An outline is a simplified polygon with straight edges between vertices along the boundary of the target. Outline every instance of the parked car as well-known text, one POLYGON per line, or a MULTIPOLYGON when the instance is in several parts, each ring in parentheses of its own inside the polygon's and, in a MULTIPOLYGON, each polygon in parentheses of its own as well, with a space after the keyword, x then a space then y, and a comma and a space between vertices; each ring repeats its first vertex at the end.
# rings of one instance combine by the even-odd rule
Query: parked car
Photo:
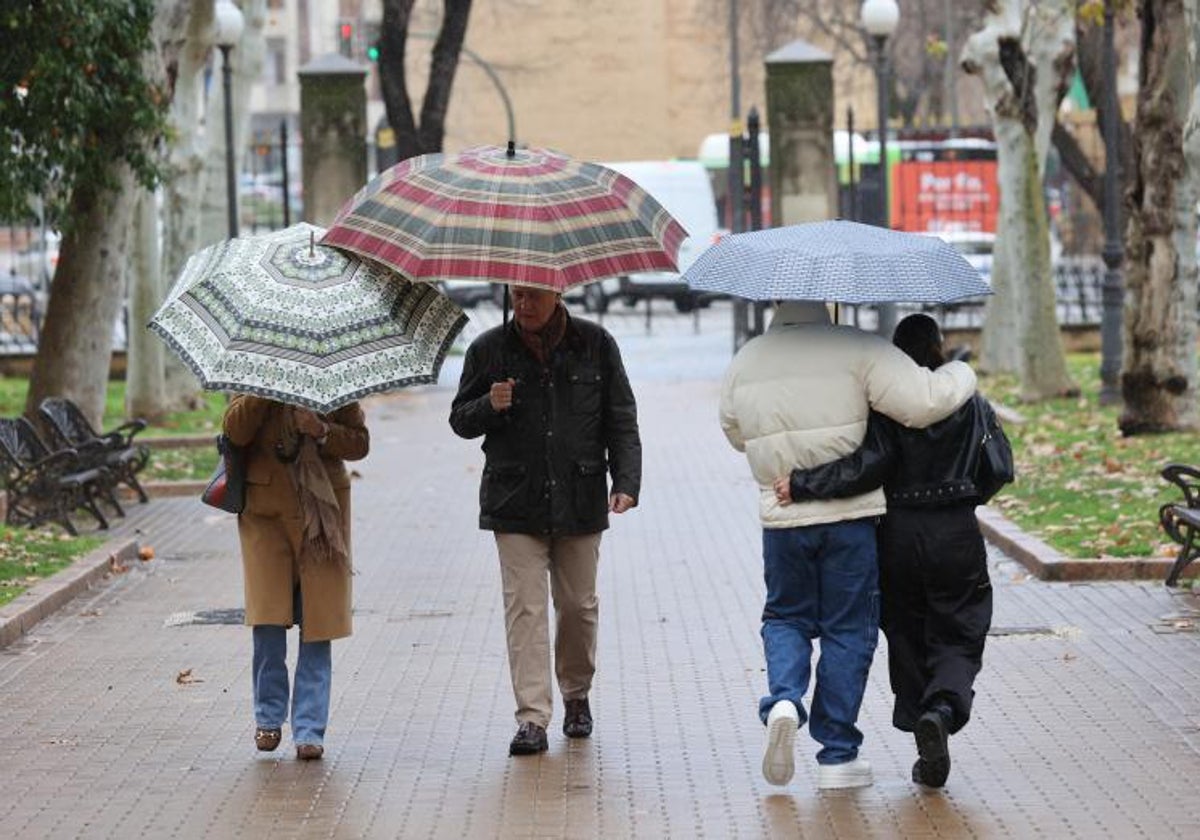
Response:
POLYGON ((619 297, 628 305, 635 305, 638 301, 653 298, 671 299, 679 311, 685 312, 705 303, 711 298, 702 297, 688 288, 681 275, 704 250, 725 232, 719 228, 715 200, 707 170, 698 161, 635 161, 603 164, 628 177, 658 200, 683 226, 690 235, 681 245, 678 260, 679 272, 652 272, 631 274, 618 279, 589 284, 581 292, 585 309, 596 312, 604 312, 613 298, 619 297))
POLYGON ((977 231, 941 231, 931 234, 937 236, 950 244, 963 255, 966 260, 978 271, 985 281, 990 283, 991 279, 995 236, 994 233, 977 231))

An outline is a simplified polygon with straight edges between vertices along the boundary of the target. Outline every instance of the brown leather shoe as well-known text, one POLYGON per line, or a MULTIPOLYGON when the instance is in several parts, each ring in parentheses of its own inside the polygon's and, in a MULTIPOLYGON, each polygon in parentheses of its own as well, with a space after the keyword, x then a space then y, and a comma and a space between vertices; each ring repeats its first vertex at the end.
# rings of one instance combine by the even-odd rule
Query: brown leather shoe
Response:
POLYGON ((315 744, 298 744, 296 747, 296 755, 298 760, 303 760, 307 761, 314 760, 321 760, 323 757, 323 746, 315 744))
POLYGON ((255 735, 255 742, 258 750, 268 752, 274 751, 279 746, 281 739, 281 729, 272 729, 256 728, 255 735))
POLYGON ((593 727, 593 721, 587 697, 579 699, 569 699, 564 701, 564 712, 563 733, 570 738, 586 738, 591 735, 593 727))
POLYGON ((509 752, 510 756, 536 754, 548 750, 548 739, 544 728, 531 722, 522 722, 519 727, 517 732, 510 744, 509 752))

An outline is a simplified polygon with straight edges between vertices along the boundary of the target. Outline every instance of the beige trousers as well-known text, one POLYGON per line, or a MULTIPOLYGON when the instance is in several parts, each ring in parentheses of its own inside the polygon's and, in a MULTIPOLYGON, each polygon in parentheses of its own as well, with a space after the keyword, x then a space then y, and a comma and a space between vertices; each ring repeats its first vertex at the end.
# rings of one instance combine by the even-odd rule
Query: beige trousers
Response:
POLYGON ((581 699, 588 695, 594 674, 598 609, 596 581, 601 533, 564 537, 547 537, 496 532, 503 591, 508 652, 518 723, 531 722, 546 728, 553 715, 548 610, 548 596, 553 598, 556 620, 554 659, 560 693, 563 699, 581 699))

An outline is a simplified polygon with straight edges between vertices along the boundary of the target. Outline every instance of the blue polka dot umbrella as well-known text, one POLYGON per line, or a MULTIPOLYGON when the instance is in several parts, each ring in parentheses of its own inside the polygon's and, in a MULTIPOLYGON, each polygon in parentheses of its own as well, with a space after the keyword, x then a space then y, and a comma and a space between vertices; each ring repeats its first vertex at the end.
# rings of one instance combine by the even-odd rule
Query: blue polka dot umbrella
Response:
POLYGON ((792 225, 726 236, 703 252, 683 276, 692 290, 723 293, 753 300, 807 300, 857 304, 896 302, 944 303, 992 294, 990 286, 956 249, 936 236, 907 233, 843 220, 833 220, 792 225))
POLYGON ((149 326, 191 368, 205 389, 255 394, 326 413, 366 395, 415 384, 435 382, 448 349, 467 320, 461 309, 431 284, 414 283, 386 269, 316 243, 325 230, 303 223, 280 231, 228 240, 193 254, 149 326))

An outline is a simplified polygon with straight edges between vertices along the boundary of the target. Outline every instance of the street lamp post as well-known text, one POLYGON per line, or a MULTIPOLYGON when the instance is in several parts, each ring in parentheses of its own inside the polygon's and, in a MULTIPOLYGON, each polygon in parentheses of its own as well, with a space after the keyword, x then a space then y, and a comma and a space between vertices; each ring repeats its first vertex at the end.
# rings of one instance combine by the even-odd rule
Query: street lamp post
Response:
MULTIPOLYGON (((861 25, 873 43, 874 51, 877 92, 879 147, 879 192, 883 215, 883 226, 890 227, 890 209, 889 204, 887 142, 889 71, 886 48, 888 39, 895 31, 899 22, 899 8, 895 0, 865 0, 861 6, 860 15, 861 25)), ((895 304, 885 303, 878 306, 878 320, 877 333, 889 339, 898 321, 895 304)))
POLYGON ((230 52, 240 39, 243 29, 244 21, 242 13, 231 0, 218 0, 214 8, 214 42, 222 52, 222 62, 227 193, 229 238, 236 238, 239 232, 235 162, 232 101, 232 69, 230 59, 230 52))
POLYGON ((1119 110, 1116 88, 1113 3, 1105 3, 1103 61, 1104 107, 1103 121, 1106 160, 1103 187, 1103 215, 1105 238, 1102 254, 1106 267, 1102 288, 1100 394, 1100 404, 1111 405, 1120 402, 1119 375, 1122 363, 1122 324, 1124 289, 1121 269, 1124 255, 1121 231, 1120 194, 1119 110))
MULTIPOLYGON (((729 0, 729 14, 728 23, 730 42, 730 94, 731 113, 727 178, 728 208, 727 228, 733 233, 742 232, 744 225, 743 193, 744 189, 743 144, 743 129, 740 112, 740 64, 738 39, 739 7, 738 0, 729 0)), ((743 298, 735 297, 731 308, 733 320, 733 349, 735 353, 749 338, 749 310, 747 302, 743 298)))

